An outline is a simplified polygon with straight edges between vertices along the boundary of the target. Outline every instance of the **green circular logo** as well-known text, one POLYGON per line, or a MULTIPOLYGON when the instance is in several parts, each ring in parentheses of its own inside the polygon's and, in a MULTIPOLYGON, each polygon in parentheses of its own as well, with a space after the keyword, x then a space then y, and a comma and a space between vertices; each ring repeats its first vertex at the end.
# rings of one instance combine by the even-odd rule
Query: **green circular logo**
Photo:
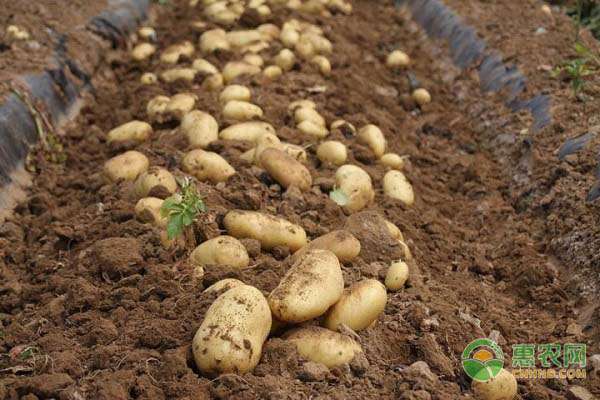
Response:
POLYGON ((486 338, 481 338, 473 341, 467 345, 463 352, 461 357, 463 369, 469 377, 476 381, 482 382, 486 382, 492 379, 498 375, 502 369, 504 364, 504 355, 502 350, 498 344, 491 340, 486 338))

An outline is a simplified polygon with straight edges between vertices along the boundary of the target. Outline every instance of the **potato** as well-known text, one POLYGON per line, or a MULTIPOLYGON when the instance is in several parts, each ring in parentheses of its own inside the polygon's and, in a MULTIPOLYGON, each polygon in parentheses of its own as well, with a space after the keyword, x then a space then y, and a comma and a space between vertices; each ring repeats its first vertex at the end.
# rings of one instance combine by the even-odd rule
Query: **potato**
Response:
POLYGON ((227 39, 226 32, 222 29, 218 28, 216 29, 208 30, 203 33, 200 38, 200 50, 204 53, 212 53, 218 51, 229 51, 231 47, 229 42, 227 39))
POLYGON ((183 81, 192 82, 195 78, 196 70, 189 68, 173 68, 163 72, 161 75, 161 79, 165 82, 169 83, 174 82, 179 80, 183 81))
POLYGON ((255 75, 261 73, 261 68, 247 63, 242 61, 233 61, 227 63, 222 70, 222 74, 225 82, 230 82, 240 76, 247 75, 255 75))
POLYGON ((302 35, 301 34, 300 38, 294 47, 295 52, 301 59, 305 60, 309 60, 314 57, 317 53, 312 42, 302 35))
POLYGON ((235 169, 222 157, 219 154, 198 149, 195 149, 186 154, 182 161, 182 167, 184 171, 191 174, 201 181, 209 181, 213 183, 223 182, 236 173, 235 169))
POLYGON ((322 139, 328 136, 329 132, 325 126, 321 125, 309 120, 305 120, 297 125, 297 129, 301 131, 302 133, 313 137, 318 139, 322 139))
POLYGON ((317 156, 321 162, 326 163, 330 163, 336 165, 341 165, 345 163, 347 158, 347 151, 346 146, 342 143, 338 141, 325 141, 320 144, 317 149, 317 156))
POLYGON ((273 65, 266 67, 263 71, 263 76, 268 79, 270 80, 274 80, 278 78, 283 74, 283 70, 278 66, 274 65, 273 65))
POLYGON ((383 179, 383 184, 384 194, 389 197, 399 200, 409 206, 414 203, 414 192, 412 186, 403 173, 396 170, 390 170, 385 175, 383 179))
POLYGON ((199 21, 193 21, 190 23, 190 27, 196 32, 203 32, 206 28, 208 25, 206 22, 197 20, 199 21))
POLYGON ((249 102, 236 100, 229 100, 225 105, 222 112, 224 118, 228 120, 239 121, 245 121, 254 119, 259 118, 263 116, 263 110, 258 106, 249 102))
POLYGON ((504 369, 503 368, 496 377, 486 382, 472 381, 471 388, 477 400, 511 400, 515 398, 517 394, 517 381, 512 373, 504 369))
POLYGON ((331 130, 338 129, 347 129, 354 135, 355 135, 357 131, 354 125, 344 120, 340 119, 335 121, 331 123, 330 128, 331 130))
POLYGON ((329 76, 331 73, 331 69, 332 69, 330 61, 325 57, 320 55, 317 55, 311 59, 311 63, 317 66, 318 68, 320 73, 324 76, 329 76))
POLYGON ((302 191, 306 191, 310 189, 312 184, 312 177, 309 170, 292 156, 288 155, 285 151, 274 148, 268 148, 260 154, 259 164, 269 173, 269 175, 285 188, 292 186, 296 187, 302 191))
POLYGON ((136 61, 143 61, 151 57, 156 51, 156 47, 149 43, 140 43, 133 48, 131 52, 132 58, 136 61))
POLYGON ((296 260, 282 279, 279 284, 268 296, 268 302, 274 317, 283 322, 300 323, 321 316, 334 304, 341 298, 344 287, 342 271, 338 260, 334 253, 327 250, 317 249, 311 249, 304 253, 302 257, 296 260))
POLYGON ((153 73, 144 73, 140 78, 140 82, 145 85, 149 85, 154 84, 158 82, 158 77, 153 73))
POLYGON ((271 8, 266 5, 262 5, 258 7, 257 6, 256 10, 259 16, 264 17, 266 17, 272 14, 271 8))
POLYGON ((262 38, 265 40, 275 40, 279 38, 280 34, 280 30, 278 26, 274 24, 268 23, 258 25, 257 30, 262 34, 262 38))
POLYGON ((285 339, 294 344, 301 356, 311 361, 322 364, 329 368, 333 368, 350 363, 355 356, 362 352, 361 346, 350 337, 327 329, 315 326, 295 329, 286 334, 285 339))
POLYGON ((390 266, 387 272, 385 279, 385 285, 389 291, 396 291, 402 289, 408 279, 409 275, 409 267, 405 262, 401 261, 394 261, 390 266))
POLYGON ((262 67, 264 64, 264 60, 260 55, 256 54, 247 54, 243 57, 242 61, 247 63, 248 64, 253 65, 258 67, 262 67))
POLYGON ((241 285, 232 288, 219 296, 209 308, 202 322, 193 339, 192 350, 196 364, 201 372, 209 374, 230 373, 243 373, 251 371, 258 363, 261 357, 263 345, 271 329, 272 319, 268 304, 262 293, 256 288, 246 285, 241 285))
POLYGON ((17 40, 28 40, 30 39, 30 35, 28 31, 23 28, 19 27, 15 25, 9 25, 6 30, 7 35, 10 39, 17 40))
POLYGON ((330 0, 328 6, 332 11, 339 11, 347 15, 352 14, 353 5, 343 0, 330 0))
POLYGON ((354 165, 346 164, 337 169, 335 177, 337 188, 343 192, 348 198, 347 204, 343 206, 344 211, 348 213, 353 213, 361 210, 374 200, 375 195, 370 176, 361 168, 354 165))
POLYGON ((296 56, 291 50, 287 49, 282 49, 277 55, 274 59, 275 64, 280 67, 284 71, 290 71, 294 66, 296 62, 296 56))
POLYGON ((375 125, 370 124, 361 128, 358 132, 357 138, 359 142, 366 145, 370 148, 377 158, 379 158, 384 155, 387 146, 387 142, 381 130, 375 125))
POLYGON ((277 246, 287 246, 291 251, 295 251, 306 245, 307 240, 305 232, 303 228, 290 222, 285 219, 254 211, 232 210, 227 213, 224 219, 224 225, 227 231, 230 235, 239 239, 246 238, 256 239, 260 242, 263 249, 269 250, 277 246))
POLYGON ((256 142, 259 136, 267 133, 271 134, 275 134, 275 129, 269 123, 257 121, 252 121, 250 122, 245 122, 234 124, 223 130, 219 134, 219 138, 226 140, 239 140, 243 141, 256 142))
POLYGON ((290 111, 295 111, 300 108, 309 108, 316 109, 316 103, 311 100, 303 99, 301 100, 296 100, 289 104, 288 109, 290 111))
POLYGON ((179 44, 172 45, 163 51, 160 57, 161 62, 169 64, 177 64, 182 57, 190 58, 193 54, 195 50, 193 45, 190 41, 186 41, 179 44))
POLYGON ((365 279, 356 283, 344 290, 343 294, 339 301, 329 309, 324 321, 324 326, 329 329, 336 331, 341 323, 355 331, 360 331, 370 326, 379 316, 384 311, 387 300, 387 294, 385 286, 375 279, 365 279))
POLYGON ((147 40, 155 41, 157 37, 157 34, 154 28, 150 27, 140 27, 138 31, 138 34, 140 38, 147 40))
POLYGON ((219 97, 221 104, 225 104, 232 100, 244 101, 248 102, 251 98, 251 92, 249 88, 245 86, 239 85, 229 85, 223 89, 219 97))
POLYGON ((269 148, 283 149, 281 143, 278 137, 270 133, 266 133, 259 136, 256 140, 256 145, 254 154, 255 156, 254 163, 258 164, 260 161, 260 157, 263 151, 269 148))
POLYGON ((296 160, 302 162, 306 162, 308 158, 306 151, 302 146, 284 142, 281 142, 281 149, 290 156, 296 160))
POLYGON ((219 73, 219 70, 212 64, 206 60, 201 58, 194 60, 191 67, 199 73, 205 75, 211 75, 219 73))
POLYGON ((402 233, 400 229, 394 224, 388 220, 384 220, 385 224, 388 231, 392 237, 398 240, 403 241, 404 241, 404 238, 402 233))
POLYGON ((158 198, 152 197, 148 197, 140 199, 136 204, 135 209, 136 217, 142 222, 146 223, 150 223, 156 225, 160 227, 166 227, 168 221, 167 218, 163 218, 160 213, 161 208, 164 200, 158 198))
POLYGON ((191 147, 195 149, 200 148, 205 149, 211 142, 218 140, 219 127, 216 119, 209 114, 198 110, 194 110, 186 114, 183 118, 180 127, 181 132, 185 135, 191 147))
POLYGON ((414 100, 419 106, 423 106, 431 102, 431 96, 429 92, 425 89, 421 88, 419 88, 414 91, 413 90, 412 96, 414 100))
POLYGON ((295 47, 298 42, 300 38, 300 35, 298 31, 292 28, 286 28, 284 27, 281 32, 280 37, 280 39, 284 46, 289 47, 295 47))
POLYGON ((242 30, 238 31, 232 31, 226 33, 226 38, 231 46, 237 48, 243 47, 255 42, 262 40, 262 36, 260 32, 256 30, 242 30))
POLYGON ((405 157, 402 157, 397 154, 393 153, 387 153, 382 156, 381 157, 379 161, 385 166, 390 168, 393 169, 401 170, 402 169, 404 165, 404 161, 405 157))
POLYGON ((208 240, 197 246, 190 256, 190 262, 194 265, 224 265, 236 268, 243 268, 249 266, 249 257, 246 249, 240 241, 233 237, 224 235, 208 240))
POLYGON ((153 121, 162 122, 166 118, 165 115, 166 109, 171 99, 166 96, 159 95, 155 97, 148 102, 146 110, 148 115, 149 119, 153 121))
POLYGON ((151 125, 142 121, 134 120, 119 126, 120 127, 115 128, 108 132, 107 137, 107 143, 133 141, 139 143, 147 140, 153 132, 153 129, 151 125))
POLYGON ((239 50, 240 53, 244 54, 248 53, 257 54, 269 48, 270 47, 269 43, 268 43, 264 41, 260 41, 246 46, 240 49, 239 50))
POLYGON ((245 161, 250 163, 254 163, 255 157, 255 148, 251 148, 253 149, 250 149, 240 155, 239 158, 245 161))
POLYGON ((105 162, 104 167, 104 174, 110 181, 115 182, 119 180, 133 181, 142 173, 148 169, 149 165, 149 159, 143 154, 136 151, 128 151, 115 157, 114 157, 105 162))
POLYGON ((311 241, 305 246, 292 255, 292 260, 294 261, 303 257, 305 253, 313 249, 321 249, 330 251, 335 254, 339 261, 343 263, 351 261, 359 255, 361 248, 360 242, 350 233, 344 230, 336 230, 321 236, 311 241))
POLYGON ((310 121, 319 126, 326 127, 326 122, 324 118, 313 108, 307 107, 300 107, 295 109, 294 114, 295 120, 297 124, 299 124, 305 121, 310 121))
POLYGON ((153 166, 146 171, 140 174, 135 182, 134 189, 135 195, 140 198, 150 196, 152 197, 165 198, 176 192, 178 187, 177 183, 173 175, 167 170, 161 167, 153 166))
POLYGON ((407 67, 410 63, 410 57, 404 52, 400 50, 395 50, 390 53, 387 57, 386 61, 386 65, 390 68, 402 68, 407 67))
POLYGON ((180 120, 188 113, 194 108, 197 98, 194 94, 186 93, 182 93, 172 96, 170 100, 166 106, 165 110, 165 114, 170 117, 180 120))
POLYGON ((311 43, 315 53, 322 54, 328 54, 332 53, 333 48, 332 44, 328 39, 322 36, 322 30, 317 30, 312 32, 307 29, 302 34, 300 38, 299 43, 305 40, 311 43))
POLYGON ((216 282, 203 291, 203 293, 224 292, 235 287, 240 286, 245 284, 241 281, 233 278, 227 278, 216 282))
POLYGON ((219 73, 208 76, 203 82, 204 87, 205 86, 208 91, 215 91, 221 89, 224 85, 224 81, 225 83, 223 76, 219 73))

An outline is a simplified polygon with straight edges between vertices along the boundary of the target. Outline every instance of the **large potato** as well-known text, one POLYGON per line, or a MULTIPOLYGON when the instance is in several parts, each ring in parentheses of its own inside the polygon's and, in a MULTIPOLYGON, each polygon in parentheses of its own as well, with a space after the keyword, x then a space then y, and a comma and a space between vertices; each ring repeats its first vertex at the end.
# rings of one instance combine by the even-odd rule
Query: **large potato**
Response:
POLYGON ((218 134, 219 128, 218 123, 214 117, 207 113, 199 110, 195 110, 186 114, 183 118, 180 127, 181 132, 185 135, 189 143, 192 148, 205 148, 214 141, 218 140, 218 134))
POLYGON ((336 186, 347 196, 348 200, 347 204, 343 206, 344 210, 348 213, 353 213, 361 210, 374 200, 375 195, 370 176, 362 169, 354 165, 346 164, 337 169, 335 176, 336 182, 336 186))
POLYGON ((192 350, 196 364, 201 372, 208 374, 231 373, 243 373, 251 371, 259 362, 262 352, 263 345, 271 329, 272 319, 268 304, 262 293, 256 288, 246 285, 241 285, 232 288, 217 298, 209 308, 193 339, 192 350))
POLYGON ((272 125, 266 122, 254 121, 245 122, 234 124, 223 130, 219 134, 219 138, 227 140, 239 140, 243 141, 256 142, 258 137, 266 133, 275 135, 275 130, 272 125))
POLYGON ((373 152, 377 158, 379 158, 384 155, 387 146, 387 142, 381 130, 375 125, 370 124, 361 128, 358 133, 358 138, 357 136, 359 142, 367 145, 373 152))
POLYGON ((268 148, 261 153, 259 163, 269 174, 274 179, 285 188, 292 186, 296 186, 300 190, 305 191, 310 189, 312 184, 312 177, 309 170, 302 164, 284 151, 274 148, 268 148))
POLYGON ((226 33, 226 38, 229 42, 232 47, 240 48, 261 40, 263 38, 261 33, 257 30, 241 30, 239 31, 231 31, 226 33))
POLYGON ((479 400, 513 400, 517 394, 517 382, 513 374, 503 368, 496 377, 486 382, 472 381, 471 387, 476 399, 479 400))
POLYGON ((141 199, 136 203, 135 210, 136 217, 142 222, 147 223, 151 223, 158 226, 162 227, 166 227, 168 220, 161 215, 160 210, 164 201, 160 198, 148 197, 141 199))
POLYGON ((177 189, 177 183, 173 175, 167 170, 161 167, 154 166, 149 168, 149 169, 141 174, 137 179, 134 186, 135 195, 140 198, 150 196, 152 197, 165 198, 174 193, 177 189))
POLYGON ((383 179, 383 184, 384 194, 389 197, 399 200, 409 206, 414 203, 414 192, 412 186, 403 173, 396 170, 390 170, 385 175, 383 179))
POLYGON ((149 165, 149 159, 143 154, 136 151, 129 151, 109 159, 104 165, 104 173, 109 180, 113 182, 120 180, 134 181, 139 175, 148 169, 149 165))
POLYGON ((329 368, 333 368, 350 363, 355 356, 363 352, 360 345, 348 336, 320 327, 312 326, 311 327, 295 329, 287 334, 285 339, 294 344, 301 356, 311 361, 323 364, 329 368))
POLYGON ((321 236, 311 241, 305 246, 292 255, 292 260, 297 260, 301 258, 309 251, 315 249, 319 249, 328 250, 334 253, 340 262, 347 262, 351 261, 359 255, 361 248, 360 242, 350 233, 344 230, 336 230, 321 236))
POLYGON ((290 71, 294 66, 296 62, 296 58, 294 53, 288 49, 282 49, 274 59, 275 64, 280 67, 284 71, 290 71))
POLYGON ((143 142, 149 138, 153 131, 152 126, 146 122, 134 120, 119 126, 119 127, 112 129, 107 135, 107 143, 128 141, 143 142))
POLYGON ((294 263, 278 285, 267 298, 273 315, 279 320, 285 322, 298 323, 310 320, 324 314, 328 309, 341 298, 344 287, 343 275, 340 264, 335 254, 327 250, 315 249, 308 251, 294 263))
POLYGON ((387 302, 387 294, 385 286, 378 281, 373 279, 366 279, 356 283, 344 290, 343 294, 339 301, 329 310, 324 321, 324 326, 329 329, 336 331, 341 323, 356 331, 358 331, 366 328, 372 324, 384 310, 387 302))
POLYGON ((224 219, 224 225, 230 235, 239 239, 246 238, 256 239, 260 242, 263 249, 269 250, 277 246, 287 246, 291 251, 295 251, 306 245, 307 240, 305 232, 303 228, 290 222, 285 219, 254 211, 232 210, 227 213, 224 219))
POLYGON ((236 173, 234 168, 222 157, 217 153, 205 151, 200 149, 195 149, 186 154, 183 159, 182 164, 184 171, 191 174, 201 181, 209 181, 213 183, 223 182, 236 173))
POLYGON ((193 265, 224 265, 239 268, 247 267, 249 263, 249 257, 246 249, 240 241, 231 236, 223 235, 208 240, 197 246, 190 256, 190 260, 193 265))

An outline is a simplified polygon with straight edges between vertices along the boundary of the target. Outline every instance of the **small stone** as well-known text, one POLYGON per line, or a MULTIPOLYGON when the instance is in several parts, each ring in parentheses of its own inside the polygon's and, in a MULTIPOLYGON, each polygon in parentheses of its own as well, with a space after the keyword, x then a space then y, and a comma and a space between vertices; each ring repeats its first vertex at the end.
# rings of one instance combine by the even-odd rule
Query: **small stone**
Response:
POLYGON ((402 371, 408 376, 424 378, 432 382, 437 382, 438 378, 430 369, 429 365, 423 361, 417 361, 402 371))
POLYGON ((567 398, 571 400, 594 400, 595 398, 593 394, 589 392, 586 388, 579 386, 573 386, 568 389, 567 394, 567 398))
POLYGON ((547 30, 545 28, 541 27, 540 27, 536 29, 535 34, 536 35, 541 35, 547 33, 547 30))
POLYGON ((259 241, 255 239, 251 239, 247 238, 246 239, 242 239, 239 241, 243 244, 247 251, 249 256, 253 258, 254 258, 260 255, 261 251, 261 245, 259 241))
POLYGON ((309 361, 303 364, 301 369, 298 373, 298 378, 303 381, 323 381, 326 377, 329 372, 328 368, 322 364, 309 361))

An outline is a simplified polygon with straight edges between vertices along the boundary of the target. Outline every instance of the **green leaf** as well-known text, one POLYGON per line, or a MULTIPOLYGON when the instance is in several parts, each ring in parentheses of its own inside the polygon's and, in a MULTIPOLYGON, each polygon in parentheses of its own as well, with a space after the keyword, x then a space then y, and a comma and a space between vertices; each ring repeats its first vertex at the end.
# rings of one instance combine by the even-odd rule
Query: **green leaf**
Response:
POLYGON ((344 206, 348 204, 349 200, 349 199, 348 195, 338 188, 338 189, 333 190, 329 195, 332 201, 333 201, 340 206, 344 206))
POLYGON ((167 231, 168 237, 169 239, 173 239, 178 236, 183 232, 183 228, 182 217, 181 215, 177 215, 172 217, 169 221, 167 225, 167 231))
POLYGON ((193 215, 192 217, 189 213, 186 213, 182 214, 182 223, 184 226, 188 226, 192 224, 193 220, 193 215))

